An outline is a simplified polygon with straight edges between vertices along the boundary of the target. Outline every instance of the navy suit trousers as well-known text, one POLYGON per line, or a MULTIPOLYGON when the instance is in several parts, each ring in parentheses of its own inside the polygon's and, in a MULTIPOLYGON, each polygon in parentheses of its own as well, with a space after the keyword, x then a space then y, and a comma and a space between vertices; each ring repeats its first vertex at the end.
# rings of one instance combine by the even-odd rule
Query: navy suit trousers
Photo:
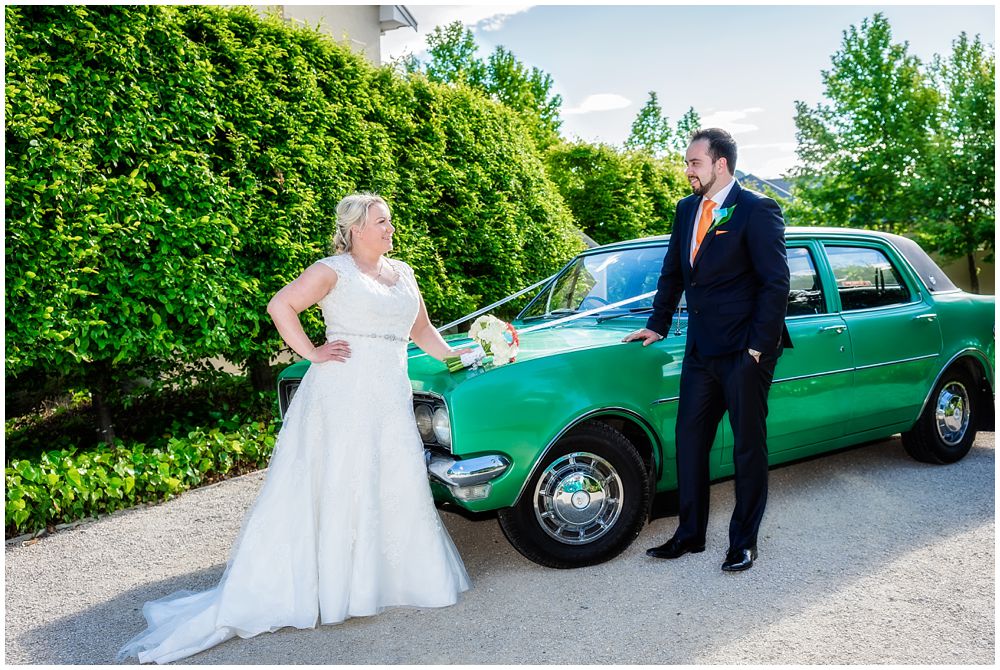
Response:
POLYGON ((702 356, 694 345, 685 355, 682 365, 676 435, 680 523, 675 537, 686 542, 703 544, 706 536, 709 508, 709 459, 711 447, 724 413, 728 409, 734 439, 733 456, 735 468, 735 506, 729 528, 730 549, 742 549, 756 546, 758 532, 767 499, 768 467, 766 437, 767 398, 780 350, 762 355, 759 363, 745 350, 719 356, 702 356))

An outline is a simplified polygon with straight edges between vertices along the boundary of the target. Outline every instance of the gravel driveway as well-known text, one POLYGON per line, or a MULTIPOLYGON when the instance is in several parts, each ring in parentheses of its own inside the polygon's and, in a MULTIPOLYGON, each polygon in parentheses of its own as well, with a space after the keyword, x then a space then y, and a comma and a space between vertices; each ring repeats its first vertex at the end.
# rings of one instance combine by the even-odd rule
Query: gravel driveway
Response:
MULTIPOLYGON (((748 573, 725 574, 720 571, 732 501, 732 482, 714 485, 707 551, 672 561, 648 559, 643 550, 670 537, 677 518, 655 519, 622 556, 596 567, 567 571, 547 569, 526 560, 508 545, 495 520, 471 521, 450 512, 442 515, 465 561, 474 585, 453 608, 401 609, 314 630, 286 629, 247 640, 235 639, 189 659, 185 663, 425 664, 430 663, 694 664, 795 663, 991 664, 995 661, 994 514, 994 433, 983 433, 966 459, 952 466, 928 466, 908 459, 898 438, 771 471, 769 506, 761 530, 759 561, 748 573)), ((169 503, 121 512, 35 541, 6 545, 6 662, 16 664, 112 663, 118 647, 143 627, 141 604, 181 588, 208 589, 219 579, 241 519, 264 478, 260 472, 187 493, 169 503)))

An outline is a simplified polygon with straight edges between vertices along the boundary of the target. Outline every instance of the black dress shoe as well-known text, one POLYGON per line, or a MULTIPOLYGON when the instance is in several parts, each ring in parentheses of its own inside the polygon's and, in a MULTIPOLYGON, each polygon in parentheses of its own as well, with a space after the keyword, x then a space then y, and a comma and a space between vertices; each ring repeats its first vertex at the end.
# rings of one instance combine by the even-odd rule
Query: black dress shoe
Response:
POLYGON ((697 553, 705 551, 705 543, 697 544, 672 538, 664 544, 647 550, 646 554, 651 557, 665 559, 674 559, 679 557, 686 553, 697 553))
POLYGON ((730 549, 727 553, 726 558, 721 567, 722 570, 728 572, 745 571, 752 567, 754 561, 757 557, 757 548, 755 546, 747 549, 730 549))

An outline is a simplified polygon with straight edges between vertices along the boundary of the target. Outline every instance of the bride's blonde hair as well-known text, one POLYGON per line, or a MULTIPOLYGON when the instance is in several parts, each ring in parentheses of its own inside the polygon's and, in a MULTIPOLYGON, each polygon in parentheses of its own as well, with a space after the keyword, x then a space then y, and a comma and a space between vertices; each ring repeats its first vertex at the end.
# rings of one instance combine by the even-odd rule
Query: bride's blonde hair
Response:
POLYGON ((353 246, 352 233, 352 226, 358 226, 362 227, 366 224, 369 208, 375 204, 380 204, 389 209, 388 205, 381 197, 376 194, 365 192, 361 192, 346 196, 338 204, 336 208, 336 228, 333 241, 335 253, 341 253, 350 252, 353 246))

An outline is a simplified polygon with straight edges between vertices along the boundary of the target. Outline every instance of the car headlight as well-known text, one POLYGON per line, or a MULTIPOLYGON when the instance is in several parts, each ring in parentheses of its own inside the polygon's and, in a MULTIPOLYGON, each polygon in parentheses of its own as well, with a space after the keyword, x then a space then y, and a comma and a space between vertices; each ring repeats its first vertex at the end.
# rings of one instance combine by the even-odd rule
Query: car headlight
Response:
POLYGON ((284 380, 279 383, 279 414, 283 420, 301 381, 297 380, 284 380))
POLYGON ((434 425, 434 414, 429 406, 421 404, 414 407, 414 414, 418 430, 422 440, 426 442, 433 440, 435 432, 434 425))
POLYGON ((451 433, 449 416, 446 407, 440 407, 433 412, 432 425, 434 435, 441 444, 445 446, 451 446, 451 433))

